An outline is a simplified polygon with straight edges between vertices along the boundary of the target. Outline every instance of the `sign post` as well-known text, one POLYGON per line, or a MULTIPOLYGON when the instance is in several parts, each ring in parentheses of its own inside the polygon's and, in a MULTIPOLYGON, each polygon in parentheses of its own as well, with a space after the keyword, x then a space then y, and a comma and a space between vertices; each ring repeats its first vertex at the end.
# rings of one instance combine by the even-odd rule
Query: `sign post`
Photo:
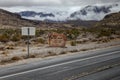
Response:
POLYGON ((23 36, 27 36, 27 44, 28 56, 27 55, 28 59, 30 55, 30 50, 29 46, 30 42, 30 36, 35 36, 35 27, 22 27, 22 34, 23 36))
POLYGON ((28 59, 29 57, 29 43, 30 43, 29 39, 30 33, 30 29, 28 27, 28 39, 27 43, 28 47, 28 59))

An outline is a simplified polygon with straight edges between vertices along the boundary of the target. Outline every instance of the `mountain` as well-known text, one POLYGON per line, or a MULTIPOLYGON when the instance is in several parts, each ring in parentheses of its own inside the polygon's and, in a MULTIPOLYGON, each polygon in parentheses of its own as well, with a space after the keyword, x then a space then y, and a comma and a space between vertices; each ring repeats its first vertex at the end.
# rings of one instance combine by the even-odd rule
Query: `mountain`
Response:
MULTIPOLYGON (((84 26, 91 27, 95 25, 96 23, 96 26, 101 27, 109 27, 116 28, 120 29, 119 27, 120 25, 120 12, 118 13, 114 13, 106 15, 102 20, 98 21, 90 20, 91 21, 79 20, 81 19, 75 20, 67 20, 64 22, 65 21, 57 22, 52 21, 54 22, 52 22, 48 19, 45 20, 47 21, 43 21, 31 20, 22 18, 19 14, 6 11, 7 10, 0 9, 0 28, 5 27, 17 27, 19 28, 23 26, 33 26, 38 27, 43 29, 48 28, 46 29, 50 28, 48 29, 56 28, 54 29, 58 28, 67 29, 71 28, 84 26)), ((49 16, 53 17, 54 16, 50 13, 51 14, 46 13, 46 15, 44 14, 43 16, 43 13, 37 13, 44 17, 45 16, 49 16)), ((36 12, 29 12, 29 14, 27 14, 27 15, 34 16, 35 16, 36 12)), ((101 12, 101 10, 99 10, 95 11, 97 10, 93 11, 97 13, 101 12)), ((102 10, 102 12, 107 13, 110 11, 107 12, 106 9, 104 10, 102 10)), ((56 13, 60 15, 64 13, 59 12, 61 13, 56 13)), ((26 15, 26 14, 24 12, 24 15, 26 15)))
MULTIPOLYGON (((71 26, 73 25, 64 23, 60 23, 52 22, 54 23, 50 22, 52 23, 47 22, 43 21, 45 22, 41 21, 31 20, 22 18, 19 14, 14 13, 1 9, 0 10, 0 29, 3 28, 14 28, 12 29, 24 27, 26 26, 27 27, 37 27, 41 29, 55 29, 59 28, 64 29, 69 29, 73 27, 71 26)), ((47 16, 46 15, 48 16, 49 15, 47 14, 43 16, 47 16)), ((28 15, 32 15, 34 14, 30 14, 28 15)), ((49 16, 51 16, 50 13, 49 16)))
POLYGON ((117 4, 113 4, 115 5, 100 6, 87 6, 84 8, 71 14, 70 17, 72 19, 77 20, 75 19, 88 20, 101 20, 105 17, 104 16, 113 12, 112 9, 117 7, 120 5, 117 4))
POLYGON ((12 27, 10 26, 15 27, 28 26, 35 26, 39 24, 39 22, 35 21, 22 18, 21 17, 19 14, 9 12, 5 10, 1 9, 0 10, 0 28, 4 26, 5 28, 5 26, 8 27, 12 27))
POLYGON ((17 14, 21 15, 22 19, 23 18, 34 20, 48 21, 65 21, 66 20, 68 16, 65 15, 68 15, 68 12, 63 12, 65 11, 60 12, 62 11, 58 12, 60 11, 52 12, 42 12, 28 11, 24 11, 20 12, 17 14))
POLYGON ((33 17, 37 16, 42 17, 55 17, 55 15, 51 13, 42 13, 44 12, 37 13, 33 11, 26 11, 18 13, 22 16, 24 16, 29 17, 29 16, 33 17))
POLYGON ((86 6, 75 11, 66 11, 68 10, 64 11, 65 10, 61 11, 57 10, 58 11, 50 11, 52 12, 45 10, 47 11, 42 12, 41 10, 41 12, 29 11, 24 11, 17 13, 20 14, 23 18, 35 20, 50 21, 62 21, 77 20, 81 20, 79 21, 84 20, 82 21, 87 20, 97 20, 97 21, 101 20, 107 15, 111 13, 117 12, 120 11, 120 4, 109 4, 107 5, 92 5, 86 6))
POLYGON ((103 20, 99 21, 96 25, 96 27, 102 27, 111 28, 115 28, 115 29, 120 31, 120 12, 116 13, 113 13, 105 16, 103 20))

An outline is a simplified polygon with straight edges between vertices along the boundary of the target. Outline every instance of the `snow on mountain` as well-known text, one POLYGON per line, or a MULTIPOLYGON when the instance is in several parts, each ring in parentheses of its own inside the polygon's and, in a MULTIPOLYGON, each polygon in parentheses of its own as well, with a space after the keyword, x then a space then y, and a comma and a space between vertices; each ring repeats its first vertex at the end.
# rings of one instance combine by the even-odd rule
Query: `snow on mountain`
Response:
POLYGON ((87 6, 84 8, 71 14, 69 18, 70 19, 74 20, 78 19, 83 20, 101 20, 106 16, 104 15, 108 15, 108 14, 120 11, 120 9, 118 9, 116 8, 120 5, 116 4, 115 4, 113 5, 99 6, 87 6))
POLYGON ((37 11, 24 11, 17 13, 19 14, 24 18, 28 19, 37 20, 43 20, 41 21, 46 20, 59 21, 74 20, 102 20, 104 17, 105 16, 108 14, 116 12, 119 12, 120 10, 120 4, 110 4, 108 5, 98 5, 86 6, 82 8, 78 7, 76 8, 68 9, 61 11, 63 10, 51 10, 53 11, 48 10, 36 12, 37 11))
POLYGON ((24 11, 19 13, 23 18, 35 20, 43 20, 41 21, 46 20, 59 21, 64 21, 68 18, 66 17, 69 17, 68 12, 63 12, 65 11, 61 12, 52 12, 54 13, 48 12, 40 12, 28 11, 24 11))

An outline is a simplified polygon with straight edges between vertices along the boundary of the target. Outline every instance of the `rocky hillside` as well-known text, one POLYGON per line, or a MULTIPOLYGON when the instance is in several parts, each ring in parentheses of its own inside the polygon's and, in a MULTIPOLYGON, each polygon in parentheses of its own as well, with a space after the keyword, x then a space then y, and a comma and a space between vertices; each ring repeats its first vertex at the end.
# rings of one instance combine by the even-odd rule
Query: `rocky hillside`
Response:
POLYGON ((116 13, 113 13, 106 16, 105 17, 104 19, 99 22, 98 22, 96 26, 103 27, 109 27, 113 28, 120 29, 120 12, 116 13))
MULTIPOLYGON (((51 22, 47 21, 39 21, 26 19, 22 18, 19 14, 9 12, 2 9, 0 9, 0 28, 19 28, 23 26, 33 26, 38 27, 44 29, 57 29, 55 28, 67 29, 77 27, 86 26, 90 26, 94 24, 92 23, 96 21, 80 21, 78 20, 79 21, 74 21, 70 20, 72 21, 62 22, 56 22, 52 21, 54 22, 49 21, 51 22)), ((29 15, 31 15, 30 13, 29 15)))
POLYGON ((2 9, 0 9, 0 28, 5 27, 12 27, 10 26, 15 27, 28 26, 36 26, 40 23, 39 22, 25 19, 21 18, 21 16, 17 14, 6 11, 2 9))
POLYGON ((44 29, 53 29, 60 28, 64 29, 67 28, 72 28, 72 24, 61 23, 51 22, 47 22, 43 21, 45 22, 41 21, 31 20, 22 18, 19 14, 13 13, 10 12, 2 9, 0 9, 0 29, 3 28, 19 28, 24 26, 28 26, 37 27, 44 29))

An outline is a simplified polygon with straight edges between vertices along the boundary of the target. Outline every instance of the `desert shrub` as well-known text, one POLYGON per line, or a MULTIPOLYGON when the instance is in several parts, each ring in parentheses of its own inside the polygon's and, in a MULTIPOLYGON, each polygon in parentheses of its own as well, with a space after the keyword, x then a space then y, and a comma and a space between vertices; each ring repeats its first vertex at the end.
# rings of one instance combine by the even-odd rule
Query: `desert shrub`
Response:
POLYGON ((48 54, 50 56, 55 56, 56 54, 56 53, 49 51, 48 54))
POLYGON ((72 46, 76 46, 76 41, 71 41, 70 44, 72 46))
POLYGON ((88 49, 81 49, 81 51, 86 51, 90 49, 88 49))
POLYGON ((98 37, 109 36, 111 35, 111 32, 107 30, 103 29, 101 29, 98 35, 98 37))
POLYGON ((45 42, 46 41, 42 38, 40 38, 36 40, 36 42, 44 44, 45 42))
POLYGON ((74 35, 72 34, 67 34, 67 38, 70 40, 74 39, 74 35))
POLYGON ((71 40, 75 39, 79 36, 80 32, 80 30, 78 29, 70 29, 72 30, 68 30, 66 31, 67 37, 67 38, 71 40))
POLYGON ((65 30, 61 29, 57 29, 56 32, 59 33, 65 33, 65 30))
POLYGON ((22 58, 18 56, 15 56, 11 58, 11 60, 16 61, 23 59, 22 58))
POLYGON ((69 52, 75 53, 73 52, 78 52, 77 48, 76 50, 73 50, 69 52))
POLYGON ((104 38, 100 41, 104 43, 111 41, 109 40, 111 39, 106 38, 105 40, 104 38))
POLYGON ((5 42, 9 41, 10 37, 7 33, 4 33, 0 35, 0 40, 1 42, 5 42))
POLYGON ((83 42, 81 41, 76 41, 77 44, 81 44, 83 42))
POLYGON ((21 35, 16 33, 11 37, 11 41, 19 41, 21 39, 21 35))
POLYGON ((95 39, 90 40, 93 42, 97 42, 99 40, 95 39))
POLYGON ((23 52, 27 51, 25 50, 27 49, 22 49, 23 52))
POLYGON ((80 41, 76 41, 77 44, 83 44, 87 42, 89 40, 84 40, 80 41))
POLYGON ((36 58, 36 55, 30 55, 30 58, 36 58))
POLYGON ((6 51, 2 51, 4 52, 0 53, 7 56, 8 52, 6 51))
POLYGON ((12 46, 7 46, 6 49, 14 49, 14 47, 12 46))
POLYGON ((4 46, 0 46, 0 50, 2 51, 6 49, 5 48, 4 46))
POLYGON ((18 29, 14 30, 15 29, 4 29, 0 30, 1 31, 0 34, 0 41, 4 42, 11 41, 9 40, 13 41, 17 41, 21 39, 20 35, 21 33, 19 32, 22 32, 18 29))
POLYGON ((59 54, 64 54, 68 53, 64 51, 59 54))
POLYGON ((45 34, 45 30, 36 30, 36 36, 38 37, 44 34, 45 34))

